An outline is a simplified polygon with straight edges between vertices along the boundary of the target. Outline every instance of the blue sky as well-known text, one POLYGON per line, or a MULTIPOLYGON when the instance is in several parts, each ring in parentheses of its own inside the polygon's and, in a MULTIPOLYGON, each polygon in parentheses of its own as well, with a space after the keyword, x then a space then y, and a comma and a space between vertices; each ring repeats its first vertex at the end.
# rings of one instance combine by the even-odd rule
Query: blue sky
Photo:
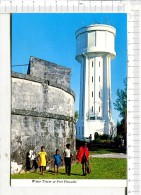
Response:
MULTIPOLYGON (((115 47, 116 53, 116 58, 112 62, 111 68, 112 90, 112 115, 115 122, 121 119, 118 117, 119 113, 114 109, 113 103, 117 99, 116 92, 118 88, 124 88, 123 81, 127 74, 127 14, 98 14, 80 13, 78 14, 13 14, 12 17, 12 65, 19 65, 28 64, 30 56, 34 56, 43 59, 65 66, 71 68, 72 70, 71 88, 73 89, 76 95, 75 110, 79 110, 79 100, 80 78, 80 65, 75 59, 76 40, 75 39, 75 31, 83 26, 86 26, 95 23, 109 24, 115 27, 117 32, 116 35, 115 47)), ((18 72, 26 73, 27 66, 23 66, 19 67, 13 67, 12 70, 18 72)))

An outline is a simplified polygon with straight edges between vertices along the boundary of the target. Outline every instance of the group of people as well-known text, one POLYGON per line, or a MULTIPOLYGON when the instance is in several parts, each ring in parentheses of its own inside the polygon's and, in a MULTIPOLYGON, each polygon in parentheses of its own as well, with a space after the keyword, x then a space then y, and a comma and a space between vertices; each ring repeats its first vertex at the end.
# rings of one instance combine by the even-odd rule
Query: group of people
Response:
MULTIPOLYGON (((83 175, 88 175, 86 174, 90 172, 89 167, 89 152, 86 141, 79 149, 76 156, 74 157, 71 153, 71 145, 69 144, 66 145, 66 149, 64 151, 63 156, 65 164, 65 171, 67 175, 71 175, 71 169, 72 159, 77 159, 82 165, 82 169, 83 175)), ((38 166, 40 167, 40 171, 43 176, 45 170, 48 159, 46 151, 44 145, 43 147, 42 145, 41 150, 38 154, 38 166)), ((53 157, 54 157, 54 173, 57 174, 59 173, 59 168, 61 164, 62 161, 63 163, 63 160, 60 154, 60 150, 58 149, 56 149, 56 152, 53 157)))

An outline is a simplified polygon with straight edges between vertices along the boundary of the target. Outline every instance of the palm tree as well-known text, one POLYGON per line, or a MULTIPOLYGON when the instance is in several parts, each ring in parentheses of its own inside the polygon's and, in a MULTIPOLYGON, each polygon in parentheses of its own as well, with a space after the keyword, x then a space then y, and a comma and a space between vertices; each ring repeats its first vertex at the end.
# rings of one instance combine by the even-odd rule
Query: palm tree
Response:
POLYGON ((79 117, 78 111, 75 111, 75 115, 74 118, 75 124, 78 119, 79 117))

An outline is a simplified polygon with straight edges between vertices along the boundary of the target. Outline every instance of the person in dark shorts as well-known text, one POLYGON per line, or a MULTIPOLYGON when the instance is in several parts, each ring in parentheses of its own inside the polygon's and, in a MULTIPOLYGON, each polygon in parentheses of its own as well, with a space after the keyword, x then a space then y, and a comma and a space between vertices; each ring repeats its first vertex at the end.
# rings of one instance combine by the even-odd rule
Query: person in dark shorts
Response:
POLYGON ((89 156, 89 152, 86 141, 83 145, 83 146, 80 147, 76 156, 76 160, 77 158, 78 160, 82 165, 82 167, 83 175, 87 175, 87 166, 89 162, 88 160, 89 156))
POLYGON ((71 159, 72 157, 70 148, 70 144, 68 144, 67 143, 66 148, 64 152, 64 155, 65 167, 66 174, 69 175, 71 174, 71 159))

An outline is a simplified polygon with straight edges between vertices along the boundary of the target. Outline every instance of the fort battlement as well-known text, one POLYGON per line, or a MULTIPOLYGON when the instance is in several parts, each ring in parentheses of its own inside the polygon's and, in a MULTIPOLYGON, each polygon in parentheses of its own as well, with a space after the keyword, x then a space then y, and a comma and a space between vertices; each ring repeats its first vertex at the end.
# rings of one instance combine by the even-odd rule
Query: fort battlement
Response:
POLYGON ((71 70, 70 68, 67 68, 64 66, 53 63, 39 58, 34 57, 30 57, 29 65, 27 74, 31 74, 29 75, 33 76, 47 80, 49 80, 55 83, 61 84, 63 86, 70 88, 71 70))
POLYGON ((41 146, 44 145, 49 156, 51 159, 56 149, 59 148, 62 154, 64 150, 67 143, 71 144, 72 151, 76 150, 75 149, 75 134, 74 111, 74 105, 75 97, 74 92, 70 89, 71 69, 37 58, 31 57, 28 69, 28 73, 26 74, 12 72, 12 106, 11 143, 11 159, 19 164, 26 164, 26 155, 29 150, 34 150, 37 154, 39 151, 41 146))

